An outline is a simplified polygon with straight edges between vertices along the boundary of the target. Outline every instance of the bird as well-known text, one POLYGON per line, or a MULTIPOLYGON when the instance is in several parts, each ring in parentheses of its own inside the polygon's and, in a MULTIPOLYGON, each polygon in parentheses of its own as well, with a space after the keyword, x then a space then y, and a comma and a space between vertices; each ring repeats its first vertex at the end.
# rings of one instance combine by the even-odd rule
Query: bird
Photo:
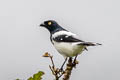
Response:
POLYGON ((79 39, 77 35, 65 29, 59 25, 56 21, 52 20, 47 20, 40 24, 40 26, 45 27, 50 33, 50 39, 52 43, 59 53, 65 57, 73 57, 77 55, 82 53, 84 50, 88 50, 87 47, 89 46, 93 46, 102 45, 98 43, 88 42, 86 42, 82 40, 79 39))
POLYGON ((80 39, 79 38, 76 34, 69 31, 60 26, 55 20, 48 20, 44 21, 44 22, 40 24, 40 26, 46 28, 50 33, 50 40, 58 52, 65 58, 65 60, 64 64, 69 56, 70 58, 76 56, 76 57, 83 52, 83 51, 88 50, 87 47, 92 46, 102 45, 99 43, 87 42, 80 39))

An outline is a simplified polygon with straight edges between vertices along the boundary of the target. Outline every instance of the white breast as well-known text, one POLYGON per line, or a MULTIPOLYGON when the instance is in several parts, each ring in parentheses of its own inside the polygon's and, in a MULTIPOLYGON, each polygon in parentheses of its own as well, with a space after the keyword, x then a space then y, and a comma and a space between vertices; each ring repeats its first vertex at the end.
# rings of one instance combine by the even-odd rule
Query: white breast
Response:
POLYGON ((76 56, 76 55, 81 53, 83 51, 84 47, 85 46, 80 46, 76 44, 78 43, 71 43, 59 42, 61 43, 53 41, 53 43, 58 52, 65 57, 71 57, 76 56))

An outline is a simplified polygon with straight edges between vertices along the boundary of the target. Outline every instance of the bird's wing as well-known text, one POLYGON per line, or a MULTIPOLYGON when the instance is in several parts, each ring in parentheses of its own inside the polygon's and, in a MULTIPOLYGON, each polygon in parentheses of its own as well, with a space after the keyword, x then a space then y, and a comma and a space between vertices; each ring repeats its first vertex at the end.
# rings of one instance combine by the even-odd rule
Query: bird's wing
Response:
POLYGON ((59 42, 83 42, 83 41, 79 39, 72 35, 68 35, 64 34, 63 35, 59 35, 53 38, 54 41, 59 42))
POLYGON ((57 42, 85 42, 81 40, 77 37, 77 35, 68 31, 59 31, 57 32, 52 35, 52 39, 57 42))

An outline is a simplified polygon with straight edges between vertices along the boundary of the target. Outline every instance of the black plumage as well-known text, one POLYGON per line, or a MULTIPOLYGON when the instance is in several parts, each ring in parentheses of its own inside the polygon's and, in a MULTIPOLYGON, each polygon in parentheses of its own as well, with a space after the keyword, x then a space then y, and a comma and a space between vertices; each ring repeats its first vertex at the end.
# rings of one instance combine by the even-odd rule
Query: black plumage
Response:
POLYGON ((58 42, 83 42, 83 41, 73 37, 73 36, 64 35, 60 35, 52 39, 55 41, 58 42))

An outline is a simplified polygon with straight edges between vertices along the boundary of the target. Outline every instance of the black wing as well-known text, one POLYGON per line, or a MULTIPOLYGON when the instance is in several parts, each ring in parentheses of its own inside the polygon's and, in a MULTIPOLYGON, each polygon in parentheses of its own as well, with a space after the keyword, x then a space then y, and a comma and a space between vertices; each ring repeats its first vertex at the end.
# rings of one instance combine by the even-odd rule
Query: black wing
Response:
POLYGON ((83 41, 73 37, 73 36, 64 35, 60 35, 52 39, 55 41, 58 42, 83 42, 83 41))

